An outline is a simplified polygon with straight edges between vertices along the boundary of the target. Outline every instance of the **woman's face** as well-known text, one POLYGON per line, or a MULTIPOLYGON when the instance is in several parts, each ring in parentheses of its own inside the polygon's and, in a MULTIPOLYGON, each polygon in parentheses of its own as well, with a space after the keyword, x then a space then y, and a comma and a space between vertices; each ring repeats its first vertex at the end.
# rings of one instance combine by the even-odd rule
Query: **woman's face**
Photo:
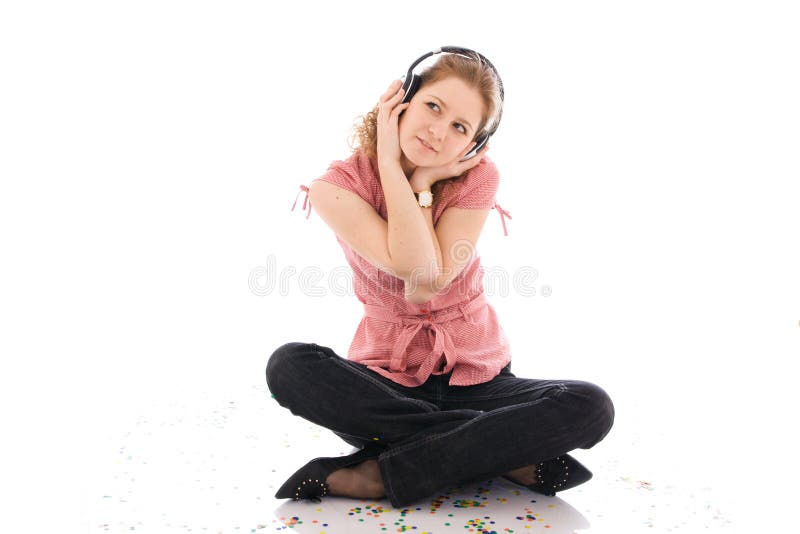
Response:
POLYGON ((418 166, 429 167, 447 164, 456 159, 473 140, 484 113, 484 103, 478 91, 458 78, 450 77, 434 83, 430 83, 419 89, 400 118, 399 127, 399 139, 402 152, 404 170, 411 171, 418 166))

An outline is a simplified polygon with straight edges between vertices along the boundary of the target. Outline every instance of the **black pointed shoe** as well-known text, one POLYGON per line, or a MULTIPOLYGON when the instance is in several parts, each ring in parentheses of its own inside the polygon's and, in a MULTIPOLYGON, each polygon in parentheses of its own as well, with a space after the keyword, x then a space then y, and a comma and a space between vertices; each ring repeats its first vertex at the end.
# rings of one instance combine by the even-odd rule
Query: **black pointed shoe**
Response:
POLYGON ((291 498, 295 500, 310 499, 317 500, 329 494, 329 486, 326 482, 328 475, 334 471, 361 463, 371 458, 377 457, 383 449, 368 446, 352 454, 338 457, 323 457, 312 460, 293 474, 278 490, 275 497, 281 499, 291 498))
MULTIPOLYGON (((534 484, 524 486, 535 492, 554 497, 557 491, 563 491, 579 485, 591 479, 593 475, 589 470, 568 454, 567 454, 536 464, 536 480, 534 484)), ((508 477, 504 477, 513 482, 518 483, 508 477)))

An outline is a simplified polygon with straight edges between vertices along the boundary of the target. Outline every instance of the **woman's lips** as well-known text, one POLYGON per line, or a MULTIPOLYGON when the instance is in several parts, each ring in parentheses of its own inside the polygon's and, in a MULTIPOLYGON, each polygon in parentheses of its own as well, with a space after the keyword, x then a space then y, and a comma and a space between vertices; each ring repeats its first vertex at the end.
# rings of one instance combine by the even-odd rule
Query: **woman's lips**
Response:
POLYGON ((432 152, 436 152, 436 150, 435 150, 424 142, 421 138, 417 137, 417 139, 422 146, 424 148, 432 152))

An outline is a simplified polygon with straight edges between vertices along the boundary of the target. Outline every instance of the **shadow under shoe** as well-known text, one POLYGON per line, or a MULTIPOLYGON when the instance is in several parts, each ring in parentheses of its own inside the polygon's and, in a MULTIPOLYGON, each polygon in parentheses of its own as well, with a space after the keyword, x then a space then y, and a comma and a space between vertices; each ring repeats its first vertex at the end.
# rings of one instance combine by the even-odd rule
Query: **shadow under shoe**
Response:
POLYGON ((275 497, 280 499, 291 498, 295 500, 309 499, 318 500, 329 493, 329 485, 325 482, 330 473, 340 469, 356 465, 372 458, 376 458, 384 450, 378 447, 372 447, 368 446, 352 454, 338 457, 323 457, 314 459, 302 467, 286 480, 276 493, 275 497))
MULTIPOLYGON (((557 491, 562 491, 573 488, 591 479, 593 475, 589 470, 568 454, 567 454, 536 464, 536 483, 523 486, 535 492, 554 497, 557 491)), ((508 480, 517 484, 522 485, 510 478, 503 476, 508 480)))

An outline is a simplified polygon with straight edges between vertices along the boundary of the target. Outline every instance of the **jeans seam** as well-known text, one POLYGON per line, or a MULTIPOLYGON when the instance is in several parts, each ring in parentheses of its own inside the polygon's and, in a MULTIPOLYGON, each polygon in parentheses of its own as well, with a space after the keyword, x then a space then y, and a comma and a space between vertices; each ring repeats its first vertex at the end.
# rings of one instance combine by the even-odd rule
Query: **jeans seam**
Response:
POLYGON ((498 408, 489 412, 484 412, 472 419, 467 421, 455 428, 446 432, 438 434, 431 434, 424 437, 421 440, 413 441, 404 445, 389 449, 383 453, 387 458, 414 448, 418 447, 436 439, 447 436, 458 431, 480 419, 490 417, 499 413, 524 407, 529 407, 545 400, 551 399, 553 397, 544 397, 530 402, 515 404, 515 405, 498 408))
POLYGON ((388 459, 395 456, 397 452, 401 452, 408 449, 412 446, 418 446, 429 442, 443 434, 436 434, 432 435, 428 435, 418 441, 396 448, 388 449, 380 455, 379 460, 383 457, 383 462, 379 462, 380 467, 385 489, 390 501, 394 506, 394 502, 398 502, 396 493, 391 482, 391 477, 386 475, 388 475, 388 459))
POLYGON ((384 461, 381 461, 381 456, 386 456, 386 450, 378 457, 378 461, 387 496, 393 505, 397 500, 396 494, 392 485, 390 475, 389 477, 387 471, 388 469, 388 463, 384 458, 384 461))
MULTIPOLYGON (((533 390, 530 389, 512 393, 506 393, 495 395, 472 396, 468 399, 463 400, 457 399, 448 399, 447 403, 470 402, 477 400, 491 400, 512 397, 527 393, 533 390)), ((555 384, 558 389, 553 396, 557 396, 567 389, 563 383, 555 384)))
MULTIPOLYGON (((410 401, 428 410, 429 406, 423 401, 403 394, 394 390, 368 374, 371 371, 362 371, 345 363, 338 358, 331 357, 332 360, 338 365, 343 367, 349 371, 359 375, 395 398, 410 401)), ((354 362, 354 365, 361 365, 354 362)))
POLYGON ((491 400, 504 398, 516 396, 522 394, 527 393, 531 390, 526 390, 518 392, 506 394, 490 395, 473 396, 468 399, 463 400, 455 399, 448 399, 448 402, 454 403, 455 402, 470 402, 476 400, 491 400))

